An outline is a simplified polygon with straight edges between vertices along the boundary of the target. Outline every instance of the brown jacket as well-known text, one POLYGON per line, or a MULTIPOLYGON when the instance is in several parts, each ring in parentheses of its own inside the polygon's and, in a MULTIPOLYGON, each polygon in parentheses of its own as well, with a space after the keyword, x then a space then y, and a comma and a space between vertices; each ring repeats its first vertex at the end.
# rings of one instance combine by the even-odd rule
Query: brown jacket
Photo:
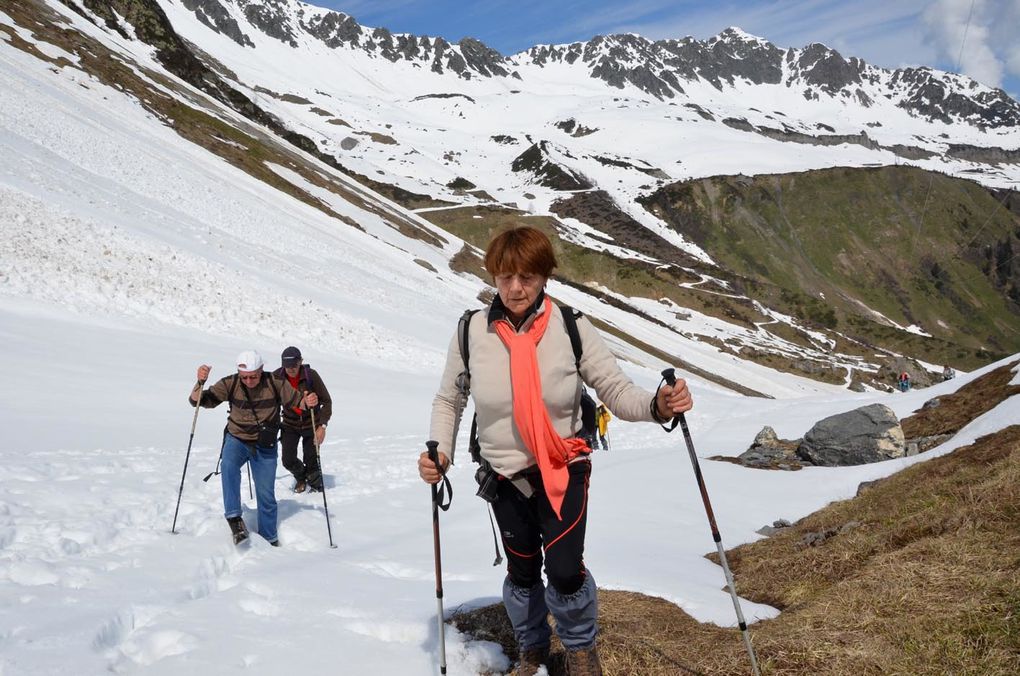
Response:
MULTIPOLYGON (((319 405, 315 412, 315 421, 317 426, 326 426, 332 416, 332 403, 330 395, 318 372, 306 364, 302 364, 298 377, 298 390, 313 392, 318 396, 319 405)), ((300 415, 292 407, 284 407, 282 412, 283 418, 283 426, 290 429, 309 431, 312 429, 310 412, 304 409, 300 415)), ((283 367, 280 367, 273 372, 274 377, 290 382, 283 367)))
MULTIPOLYGON (((577 318, 577 326, 583 347, 579 377, 575 367, 574 353, 560 312, 553 303, 548 328, 536 348, 544 401, 553 425, 559 435, 566 438, 575 435, 581 428, 580 411, 582 381, 594 389, 600 399, 622 419, 630 421, 655 421, 651 410, 654 394, 634 384, 621 370, 614 356, 586 317, 577 318)), ((489 320, 502 321, 498 308, 473 314, 469 327, 470 394, 475 406, 481 454, 499 474, 508 477, 536 463, 534 457, 524 444, 513 420, 512 396, 508 350, 490 324, 489 320)), ((446 366, 432 408, 430 438, 439 442, 439 450, 453 460, 455 439, 463 410, 466 404, 456 385, 457 377, 464 369, 456 331, 449 347, 446 366)), ((525 330, 533 322, 533 317, 526 320, 520 330, 525 330)))
MULTIPOLYGON (((228 399, 233 388, 233 398, 229 401, 230 409, 227 424, 227 432, 245 442, 254 442, 258 435, 258 425, 251 409, 254 408, 260 422, 280 427, 280 406, 299 406, 303 395, 290 386, 286 379, 275 378, 272 374, 265 373, 257 385, 249 390, 251 406, 246 397, 244 384, 238 379, 234 388, 234 380, 238 378, 236 373, 223 378, 201 393, 200 406, 213 409, 228 399), (275 393, 270 382, 271 378, 276 387, 275 393), (276 392, 280 395, 278 401, 276 392)), ((189 402, 194 406, 195 402, 191 400, 189 394, 189 402)))

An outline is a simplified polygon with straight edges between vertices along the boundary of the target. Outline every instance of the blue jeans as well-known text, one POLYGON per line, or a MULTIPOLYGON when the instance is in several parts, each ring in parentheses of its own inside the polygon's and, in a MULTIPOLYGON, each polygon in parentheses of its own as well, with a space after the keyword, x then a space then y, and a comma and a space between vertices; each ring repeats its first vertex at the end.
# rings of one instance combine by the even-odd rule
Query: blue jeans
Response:
POLYGON ((240 494, 241 480, 241 467, 249 462, 255 486, 258 511, 258 533, 270 542, 277 540, 277 504, 275 496, 275 484, 277 464, 277 452, 275 443, 272 447, 251 446, 227 432, 224 442, 221 464, 221 480, 224 508, 224 517, 229 518, 242 516, 242 510, 240 494))

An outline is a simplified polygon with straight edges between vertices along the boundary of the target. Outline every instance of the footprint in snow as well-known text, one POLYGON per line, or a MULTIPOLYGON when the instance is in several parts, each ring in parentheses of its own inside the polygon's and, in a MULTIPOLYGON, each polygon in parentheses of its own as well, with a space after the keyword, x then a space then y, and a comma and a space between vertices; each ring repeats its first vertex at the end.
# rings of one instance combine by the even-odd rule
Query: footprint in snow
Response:
POLYGON ((110 667, 114 671, 127 671, 130 667, 141 666, 148 666, 168 657, 180 655, 195 649, 198 644, 196 637, 186 633, 174 630, 159 630, 140 636, 135 636, 120 646, 119 650, 121 654, 110 667))
POLYGON ((356 621, 343 624, 344 629, 356 634, 388 643, 421 644, 428 638, 431 626, 420 623, 400 622, 365 621, 356 621))

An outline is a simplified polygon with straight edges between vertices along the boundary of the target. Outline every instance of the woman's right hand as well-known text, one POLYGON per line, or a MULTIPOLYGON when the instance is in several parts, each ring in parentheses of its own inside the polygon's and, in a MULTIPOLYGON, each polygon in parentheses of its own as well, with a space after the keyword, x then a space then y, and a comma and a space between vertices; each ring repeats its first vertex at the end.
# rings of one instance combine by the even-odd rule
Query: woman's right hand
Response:
MULTIPOLYGON (((427 452, 422 452, 419 457, 418 464, 418 468, 419 474, 423 481, 429 484, 436 484, 441 480, 442 476, 429 456, 427 452)), ((445 454, 440 452, 438 455, 439 462, 443 469, 444 474, 450 463, 449 459, 445 454)))

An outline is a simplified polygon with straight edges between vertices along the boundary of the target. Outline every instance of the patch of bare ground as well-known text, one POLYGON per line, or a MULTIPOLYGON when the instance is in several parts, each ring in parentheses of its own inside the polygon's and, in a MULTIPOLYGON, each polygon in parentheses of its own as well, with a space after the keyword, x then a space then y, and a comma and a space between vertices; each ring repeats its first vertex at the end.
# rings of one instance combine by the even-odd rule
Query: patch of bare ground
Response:
MULTIPOLYGON (((1020 425, 1013 425, 950 454, 904 469, 850 500, 834 503, 768 539, 735 548, 728 555, 740 596, 782 609, 780 616, 749 627, 762 672, 765 676, 864 675, 953 675, 1011 676, 1020 672, 1020 425)), ((672 603, 634 593, 600 591, 600 650, 606 675, 750 674, 749 660, 737 630, 698 623, 672 603)), ((512 636, 500 605, 458 615, 453 621, 462 631, 499 642, 511 657, 516 654, 512 636)), ((555 645, 550 675, 562 675, 562 649, 555 645)))
POLYGON ((1008 385, 1014 376, 1013 371, 1019 362, 1012 362, 966 384, 952 394, 940 396, 928 402, 911 416, 900 421, 906 438, 931 436, 943 434, 953 434, 979 416, 990 410, 1007 398, 1020 392, 1020 385, 1008 385))
POLYGON ((827 361, 802 357, 795 358, 775 352, 771 352, 748 346, 744 346, 735 352, 742 359, 763 365, 778 371, 804 376, 823 382, 831 384, 841 384, 845 382, 848 372, 846 368, 835 365, 827 361))

